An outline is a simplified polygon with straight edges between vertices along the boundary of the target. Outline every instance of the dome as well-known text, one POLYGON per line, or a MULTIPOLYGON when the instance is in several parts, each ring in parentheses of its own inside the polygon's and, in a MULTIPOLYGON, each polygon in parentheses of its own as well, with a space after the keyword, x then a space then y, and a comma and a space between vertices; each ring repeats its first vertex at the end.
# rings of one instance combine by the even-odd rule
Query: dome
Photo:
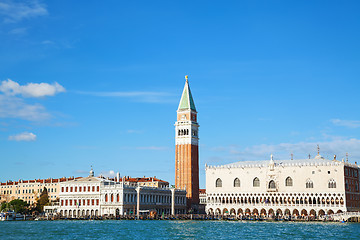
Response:
POLYGON ((314 158, 317 159, 324 159, 324 157, 323 157, 319 154, 314 158))

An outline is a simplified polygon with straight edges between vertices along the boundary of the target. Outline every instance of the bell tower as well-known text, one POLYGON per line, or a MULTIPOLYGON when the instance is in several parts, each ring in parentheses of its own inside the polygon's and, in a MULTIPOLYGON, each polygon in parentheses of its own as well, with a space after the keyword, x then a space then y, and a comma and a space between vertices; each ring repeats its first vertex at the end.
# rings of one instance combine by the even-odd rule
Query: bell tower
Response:
POLYGON ((198 133, 199 124, 197 122, 197 113, 192 95, 189 87, 188 76, 184 76, 186 80, 177 112, 177 120, 175 124, 175 142, 176 146, 175 151, 175 188, 186 189, 187 193, 187 208, 197 209, 199 202, 199 157, 198 144, 199 140, 198 133))

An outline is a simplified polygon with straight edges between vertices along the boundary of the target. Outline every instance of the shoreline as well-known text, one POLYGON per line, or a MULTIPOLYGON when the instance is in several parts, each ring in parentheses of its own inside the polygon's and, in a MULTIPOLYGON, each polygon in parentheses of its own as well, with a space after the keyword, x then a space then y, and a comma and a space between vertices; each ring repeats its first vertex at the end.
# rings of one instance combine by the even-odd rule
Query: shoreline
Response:
POLYGON ((85 220, 95 220, 99 221, 104 220, 136 220, 149 221, 153 220, 172 221, 228 221, 261 222, 323 222, 360 223, 360 218, 356 217, 350 218, 348 220, 342 221, 335 220, 328 216, 320 219, 316 218, 281 218, 261 217, 239 216, 214 216, 195 214, 190 214, 186 215, 168 215, 151 217, 149 216, 141 216, 138 218, 134 215, 128 215, 113 217, 114 216, 92 217, 71 218, 61 217, 44 217, 46 216, 39 217, 35 217, 31 219, 21 220, 15 220, 18 221, 53 221, 64 220, 68 221, 85 220))

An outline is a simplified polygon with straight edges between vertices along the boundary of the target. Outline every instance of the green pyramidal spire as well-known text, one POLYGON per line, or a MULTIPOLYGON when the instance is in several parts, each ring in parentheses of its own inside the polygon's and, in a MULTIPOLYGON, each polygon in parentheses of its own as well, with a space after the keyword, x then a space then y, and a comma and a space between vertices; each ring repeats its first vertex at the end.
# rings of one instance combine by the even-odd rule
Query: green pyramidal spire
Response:
POLYGON ((194 102, 190 89, 188 81, 188 76, 185 76, 186 81, 182 95, 181 99, 179 104, 178 111, 181 110, 190 110, 196 111, 195 105, 194 102))

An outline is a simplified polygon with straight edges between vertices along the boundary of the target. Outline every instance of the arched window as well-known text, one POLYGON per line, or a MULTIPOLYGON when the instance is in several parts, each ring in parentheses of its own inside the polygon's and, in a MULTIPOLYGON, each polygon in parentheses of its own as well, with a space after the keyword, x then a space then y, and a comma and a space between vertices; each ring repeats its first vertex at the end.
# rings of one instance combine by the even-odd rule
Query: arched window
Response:
POLYGON ((105 194, 105 202, 108 202, 108 196, 109 195, 105 194))
POLYGON ((328 183, 328 188, 336 188, 336 181, 334 179, 330 179, 328 183))
POLYGON ((285 183, 286 186, 293 186, 293 181, 291 177, 287 177, 285 183))
POLYGON ((234 187, 240 187, 240 180, 237 178, 235 178, 234 183, 234 187))
POLYGON ((313 184, 312 180, 308 179, 306 182, 306 188, 313 188, 313 184))
POLYGON ((253 187, 260 187, 260 181, 256 176, 253 181, 253 187))
POLYGON ((222 181, 219 177, 216 181, 216 187, 222 187, 222 181))
POLYGON ((275 181, 273 180, 272 179, 269 183, 269 189, 275 189, 276 187, 275 181))

